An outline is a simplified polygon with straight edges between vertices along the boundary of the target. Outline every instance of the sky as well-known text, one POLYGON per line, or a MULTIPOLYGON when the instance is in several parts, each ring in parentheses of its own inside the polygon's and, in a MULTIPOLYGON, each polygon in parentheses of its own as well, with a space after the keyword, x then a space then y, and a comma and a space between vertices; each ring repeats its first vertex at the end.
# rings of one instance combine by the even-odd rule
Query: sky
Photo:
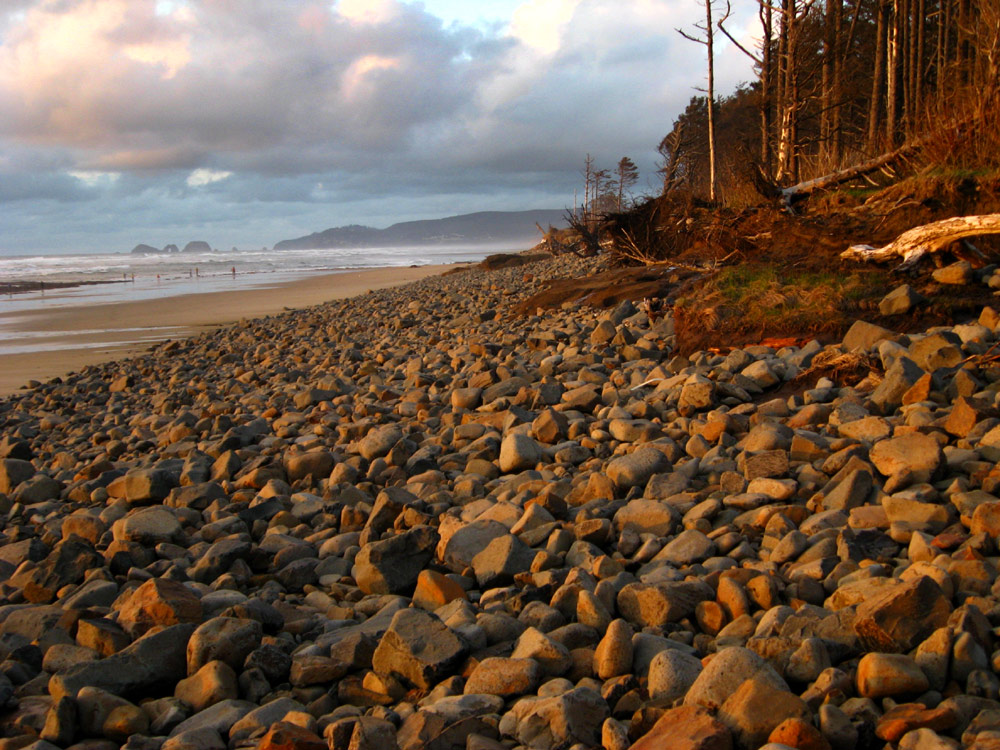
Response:
MULTIPOLYGON (((258 248, 334 226, 361 224, 374 226, 481 211, 572 207, 586 153, 601 167, 612 168, 622 156, 630 156, 642 170, 636 194, 655 190, 656 146, 705 80, 705 49, 679 36, 704 16, 701 0, 128 0, 0 0, 0 255, 124 251, 141 242, 159 247, 204 239, 217 248, 258 248)), ((753 77, 748 58, 721 39, 716 52, 717 91, 723 95, 753 77)), ((755 4, 737 1, 728 29, 752 46, 755 4)))

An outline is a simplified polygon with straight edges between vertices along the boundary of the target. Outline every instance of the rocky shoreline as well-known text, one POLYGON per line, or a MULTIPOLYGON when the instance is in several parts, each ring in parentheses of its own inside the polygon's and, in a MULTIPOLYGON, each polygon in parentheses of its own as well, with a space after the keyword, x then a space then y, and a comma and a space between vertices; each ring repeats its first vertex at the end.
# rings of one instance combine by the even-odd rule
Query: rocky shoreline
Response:
POLYGON ((561 257, 495 270, 472 269, 163 344, 144 357, 92 367, 0 402, 0 707, 0 750, 70 748, 84 750, 365 749, 748 748, 1000 748, 1000 586, 997 581, 1000 505, 999 314, 986 307, 977 321, 907 336, 859 321, 838 344, 674 356, 671 317, 646 314, 638 299, 601 312, 572 302, 523 317, 509 311, 553 278, 594 272, 603 261, 561 257), (847 385, 840 372, 871 369, 847 385))

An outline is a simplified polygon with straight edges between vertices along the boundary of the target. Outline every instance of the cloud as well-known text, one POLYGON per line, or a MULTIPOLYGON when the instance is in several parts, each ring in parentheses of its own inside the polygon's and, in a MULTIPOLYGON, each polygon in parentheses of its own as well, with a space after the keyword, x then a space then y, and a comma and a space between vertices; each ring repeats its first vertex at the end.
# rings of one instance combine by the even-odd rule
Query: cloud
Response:
POLYGON ((186 184, 191 187, 200 187, 225 180, 232 175, 232 171, 217 170, 213 170, 205 168, 200 168, 191 172, 186 180, 186 184))
MULTIPOLYGON (((177 197, 215 214, 241 215, 249 204, 262 232, 268 219, 278 228, 301 206, 303 216, 320 215, 324 203, 328 220, 301 228, 303 233, 339 223, 363 222, 430 215, 442 205, 456 210, 570 204, 583 156, 589 152, 608 167, 626 154, 651 173, 657 144, 704 78, 704 53, 673 30, 700 20, 698 4, 683 0, 524 0, 504 25, 444 23, 415 0, 142 0, 0 0, 0 181, 7 178, 4 200, 39 200, 48 185, 53 201, 100 202, 110 214, 140 210, 135 201, 122 199, 126 186, 151 202, 141 215, 170 215, 177 197), (78 178, 92 173, 121 173, 117 184, 78 178)), ((718 62, 720 91, 751 75, 747 59, 724 51, 718 62)), ((732 28, 746 29, 749 10, 732 28)), ((218 237, 219 247, 236 243, 218 237)), ((269 244, 282 235, 260 237, 269 244)))

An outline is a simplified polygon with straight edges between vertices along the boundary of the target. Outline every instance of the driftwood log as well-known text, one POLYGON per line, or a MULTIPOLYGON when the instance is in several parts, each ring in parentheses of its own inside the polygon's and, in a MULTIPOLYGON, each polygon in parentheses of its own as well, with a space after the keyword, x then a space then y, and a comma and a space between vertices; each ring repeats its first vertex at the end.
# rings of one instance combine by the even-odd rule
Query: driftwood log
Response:
POLYGON ((854 245, 840 255, 842 259, 873 262, 883 261, 898 258, 902 260, 897 270, 902 270, 912 267, 925 255, 946 249, 953 243, 970 237, 995 234, 1000 234, 1000 213, 951 218, 916 227, 905 232, 892 242, 880 248, 876 248, 866 245, 854 245))
POLYGON ((921 145, 923 141, 916 141, 902 146, 894 150, 859 164, 838 171, 833 173, 812 179, 781 189, 780 194, 786 206, 790 208, 792 203, 808 196, 817 191, 829 189, 887 167, 897 160, 913 154, 921 145))

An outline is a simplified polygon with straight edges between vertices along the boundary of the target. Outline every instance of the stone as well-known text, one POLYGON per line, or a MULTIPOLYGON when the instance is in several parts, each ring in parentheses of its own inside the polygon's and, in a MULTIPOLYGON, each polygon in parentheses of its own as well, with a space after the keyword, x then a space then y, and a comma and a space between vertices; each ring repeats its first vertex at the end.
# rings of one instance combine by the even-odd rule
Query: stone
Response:
POLYGON ((177 478, 171 472, 156 468, 130 470, 125 476, 124 488, 126 500, 132 505, 140 505, 158 503, 163 501, 177 484, 177 478))
POLYGON ((889 329, 857 319, 843 337, 843 345, 848 352, 859 350, 870 350, 880 341, 893 338, 897 335, 889 329))
POLYGON ((701 375, 692 375, 683 385, 679 396, 678 409, 684 415, 688 415, 711 408, 716 403, 716 392, 715 383, 701 375))
POLYGON ((654 559, 666 561, 678 567, 686 566, 706 559, 714 555, 716 551, 716 544, 702 532, 695 529, 687 529, 679 534, 664 546, 654 559))
POLYGON ((684 697, 702 671, 701 660, 680 650, 668 648, 661 651, 654 656, 649 666, 648 679, 648 692, 651 700, 671 702, 684 697))
POLYGON ((480 590, 512 583, 516 574, 527 571, 531 565, 536 553, 513 534, 505 534, 494 539, 472 559, 472 565, 480 590))
POLYGON ((134 510, 126 516, 113 524, 112 529, 113 536, 116 541, 135 542, 150 548, 161 543, 170 543, 178 540, 182 535, 181 525, 173 511, 163 506, 151 506, 134 510))
POLYGON ((681 518, 673 507, 661 501, 638 498, 628 502, 616 512, 613 518, 614 527, 620 533, 626 529, 631 529, 639 533, 648 533, 660 536, 668 536, 673 533, 681 518))
POLYGON ((413 592, 420 572, 432 558, 439 539, 438 532, 429 526, 419 526, 400 534, 365 545, 355 559, 352 574, 362 591, 368 594, 399 594, 408 595, 413 592))
POLYGON ((535 748, 561 746, 568 747, 578 742, 591 747, 599 745, 601 738, 601 727, 610 714, 607 704, 596 691, 587 687, 578 687, 551 698, 523 699, 511 709, 517 716, 516 740, 524 745, 535 748))
POLYGON ((152 628, 187 623, 196 623, 201 621, 203 611, 199 597, 189 588, 181 583, 166 578, 154 578, 145 582, 135 590, 119 612, 118 623, 124 630, 134 637, 140 636, 152 628))
POLYGON ((165 687, 172 691, 174 684, 186 676, 185 664, 187 643, 195 628, 194 624, 181 624, 166 627, 143 637, 121 651, 105 659, 81 663, 51 677, 48 686, 50 695, 56 700, 65 695, 75 697, 78 691, 85 686, 100 688, 116 695, 146 694, 165 687))
POLYGON ((959 719, 956 709, 952 706, 944 705, 930 709, 919 703, 904 703, 893 707, 879 719, 875 732, 876 736, 889 742, 898 742, 908 733, 915 730, 923 729, 945 731, 953 729, 958 723, 959 719))
POLYGON ((878 698, 905 695, 917 695, 927 690, 929 686, 927 678, 912 657, 902 654, 872 652, 864 655, 859 662, 856 681, 858 693, 866 698, 878 698))
POLYGON ((229 699, 217 703, 193 715, 176 726, 171 733, 171 737, 178 737, 184 734, 196 731, 215 731, 221 736, 227 735, 231 727, 258 706, 245 700, 229 699))
POLYGON ((388 677, 394 677, 420 688, 428 689, 438 682, 464 657, 468 650, 468 645, 434 615, 419 609, 404 609, 395 613, 373 656, 372 665, 377 674, 388 677))
POLYGON ((499 459, 499 466, 502 473, 513 473, 534 468, 542 459, 542 451, 538 443, 529 436, 521 433, 511 433, 502 441, 499 459))
POLYGON ((0 462, 0 494, 12 494, 21 483, 25 482, 35 475, 36 469, 30 461, 16 458, 2 458, 0 462))
POLYGON ((599 679, 604 680, 631 672, 632 666, 632 639, 634 632, 632 628, 625 620, 617 619, 612 621, 595 649, 593 662, 594 670, 599 679))
POLYGON ((633 452, 611 460, 606 466, 605 471, 607 476, 619 490, 626 490, 632 487, 643 487, 654 474, 661 473, 669 470, 671 465, 669 460, 663 452, 651 446, 643 446, 633 452))
POLYGON ((210 662, 217 660, 223 662, 235 670, 241 669, 248 655, 260 645, 263 634, 262 624, 255 619, 226 617, 214 617, 200 624, 192 635, 187 646, 186 655, 187 675, 193 675, 210 662))
POLYGON ((542 678, 542 671, 538 663, 532 659, 520 658, 488 657, 479 662, 466 681, 464 689, 465 694, 488 694, 508 698, 534 693, 542 678))
POLYGON ((936 269, 932 272, 932 277, 937 283, 948 285, 967 285, 973 281, 973 267, 968 261, 960 260, 956 262, 944 267, 936 269))
POLYGON ((561 643, 552 639, 534 627, 528 627, 517 639, 510 657, 515 658, 531 659, 539 664, 544 674, 555 677, 563 674, 569 669, 571 662, 569 650, 561 643))
POLYGON ((783 477, 788 473, 789 461, 787 451, 781 449, 764 451, 747 457, 744 466, 744 476, 749 482, 761 478, 768 478, 783 477))
POLYGON ((684 581, 658 584, 631 583, 622 588, 617 597, 618 610, 628 622, 639 629, 651 626, 661 627, 667 623, 676 622, 693 614, 698 603, 705 600, 713 599, 715 594, 711 587, 700 581, 684 581))
POLYGON ((910 476, 913 483, 928 482, 934 475, 942 464, 944 459, 940 445, 933 437, 919 433, 912 433, 906 435, 881 441, 875 444, 870 452, 871 461, 883 476, 891 477, 905 474, 910 476))
POLYGON ((913 342, 908 350, 911 359, 926 372, 933 372, 941 368, 953 367, 959 364, 963 358, 961 347, 962 343, 959 337, 951 333, 934 333, 922 337, 913 342))
POLYGON ((889 367, 882 381, 870 395, 870 399, 874 407, 883 414, 887 414, 900 406, 907 391, 916 384, 925 373, 913 360, 905 356, 899 356, 889 367))
POLYGON ((928 576, 921 576, 912 580, 895 585, 862 602, 858 607, 854 623, 854 630, 868 648, 891 652, 906 652, 915 647, 938 628, 946 624, 953 608, 936 582, 928 576))
POLYGON ((713 711, 722 706, 725 702, 744 682, 754 678, 769 685, 776 691, 788 691, 788 685, 764 659, 752 651, 742 647, 735 646, 720 649, 703 669, 691 686, 684 698, 684 706, 701 706, 713 711))
POLYGON ((811 711, 803 700, 786 689, 777 688, 772 680, 759 672, 741 683, 734 693, 726 698, 717 713, 718 720, 729 728, 737 747, 754 750, 767 742, 770 734, 786 720, 793 719, 808 722, 811 718, 811 711))
POLYGON ((420 570, 412 599, 413 604, 426 610, 433 611, 452 601, 467 598, 466 592, 458 582, 445 575, 429 569, 420 570))
POLYGON ((207 663, 191 676, 177 683, 174 695, 189 705, 193 711, 198 712, 218 702, 239 697, 239 691, 236 674, 232 667, 222 661, 214 660, 207 663))
MULTIPOLYGON (((267 731, 256 746, 258 750, 327 750, 329 746, 326 741, 315 733, 306 728, 287 722, 275 722, 267 731)), ((361 740, 355 745, 352 738, 351 748, 357 747, 358 749, 376 747, 392 747, 385 743, 378 745, 367 745, 361 740)))
POLYGON ((801 750, 831 750, 830 744, 819 730, 808 720, 795 717, 787 719, 774 728, 768 737, 768 743, 783 745, 801 750))
POLYGON ((395 423, 372 428, 358 444, 358 450, 363 457, 369 461, 385 456, 403 437, 402 431, 395 423))
POLYGON ((654 725, 631 746, 631 750, 660 750, 665 747, 674 750, 733 750, 732 736, 728 728, 721 722, 714 718, 712 713, 704 707, 685 705, 666 710, 659 718, 654 725))
POLYGON ((325 450, 315 450, 289 456, 285 460, 285 471, 289 481, 293 482, 303 479, 307 476, 311 475, 317 479, 328 478, 336 463, 333 454, 325 450))
POLYGON ((879 311, 881 315, 888 316, 907 313, 914 307, 925 302, 925 298, 914 290, 907 284, 901 284, 888 293, 879 303, 879 311))

